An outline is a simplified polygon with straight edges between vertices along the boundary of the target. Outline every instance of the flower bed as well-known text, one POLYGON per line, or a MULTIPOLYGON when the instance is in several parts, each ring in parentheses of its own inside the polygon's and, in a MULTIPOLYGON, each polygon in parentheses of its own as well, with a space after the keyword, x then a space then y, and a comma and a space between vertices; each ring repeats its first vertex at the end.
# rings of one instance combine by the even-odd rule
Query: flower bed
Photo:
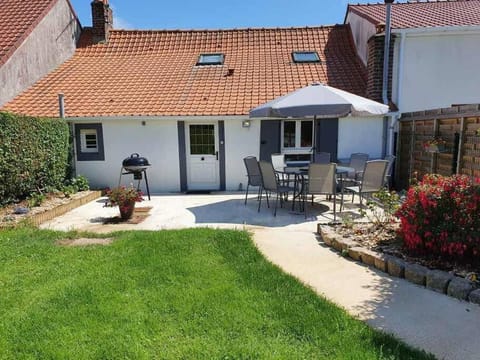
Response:
POLYGON ((100 197, 102 192, 87 190, 78 192, 67 197, 67 196, 56 194, 49 194, 46 199, 41 205, 30 208, 26 213, 16 213, 20 209, 27 209, 27 200, 0 208, 0 228, 8 228, 17 226, 20 222, 25 221, 32 223, 34 225, 39 225, 44 222, 52 219, 100 197))

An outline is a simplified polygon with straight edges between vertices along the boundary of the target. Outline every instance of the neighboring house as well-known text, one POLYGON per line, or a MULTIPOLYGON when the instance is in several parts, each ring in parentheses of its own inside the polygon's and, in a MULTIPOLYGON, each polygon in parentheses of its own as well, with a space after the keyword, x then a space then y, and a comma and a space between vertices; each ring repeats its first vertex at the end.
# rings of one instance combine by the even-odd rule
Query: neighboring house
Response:
MULTIPOLYGON (((398 108, 400 112, 407 112, 449 107, 453 104, 461 104, 480 103, 480 99, 478 67, 480 63, 480 0, 460 0, 453 1, 394 3, 391 12, 393 46, 391 55, 392 61, 390 71, 389 98, 398 108)), ((385 4, 371 4, 367 5, 348 5, 345 21, 351 27, 358 55, 368 68, 367 95, 371 98, 381 101, 383 61, 383 49, 386 8, 385 4)))
POLYGON ((0 107, 33 84, 73 55, 81 30, 79 21, 68 0, 30 0, 26 1, 12 0, 0 0, 0 107))
POLYGON ((151 190, 155 192, 207 189, 236 190, 246 183, 246 172, 242 159, 250 154, 269 160, 272 152, 283 152, 291 162, 310 159, 312 147, 332 153, 334 158, 348 158, 352 152, 367 152, 373 157, 382 157, 385 147, 385 122, 383 117, 326 119, 314 120, 248 119, 249 110, 265 102, 317 81, 360 95, 366 95, 366 70, 356 53, 349 25, 291 28, 217 30, 161 31, 111 30, 111 10, 106 1, 93 1, 93 28, 84 28, 78 49, 73 57, 4 107, 11 112, 53 117, 58 116, 57 93, 64 93, 66 119, 74 125, 76 144, 76 172, 88 176, 93 187, 117 186, 123 158, 135 152, 145 157, 153 164, 148 173, 151 190))

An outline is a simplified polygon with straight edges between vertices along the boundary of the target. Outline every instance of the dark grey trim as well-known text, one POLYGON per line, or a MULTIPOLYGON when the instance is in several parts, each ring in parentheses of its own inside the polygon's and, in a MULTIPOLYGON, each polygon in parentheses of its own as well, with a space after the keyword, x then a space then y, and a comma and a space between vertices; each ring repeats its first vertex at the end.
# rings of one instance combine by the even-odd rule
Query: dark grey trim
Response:
POLYGON ((178 121, 177 124, 178 137, 179 157, 179 161, 180 183, 180 191, 182 192, 187 191, 187 173, 186 154, 186 150, 185 127, 185 121, 178 121))
POLYGON ((77 161, 104 161, 105 159, 104 148, 103 131, 101 123, 89 123, 85 124, 75 124, 75 135, 77 155, 77 161), (95 129, 97 133, 98 152, 82 152, 81 150, 80 129, 95 129))
POLYGON ((271 154, 280 152, 281 138, 281 120, 261 120, 260 139, 260 160, 271 161, 271 154))
POLYGON ((331 155, 331 161, 335 162, 339 160, 337 159, 338 149, 338 118, 332 118, 328 119, 316 119, 315 138, 316 136, 315 142, 316 152, 329 152, 331 155))
POLYGON ((219 160, 220 182, 220 190, 225 192, 226 188, 226 173, 225 150, 225 133, 224 120, 219 120, 218 123, 219 145, 219 160))

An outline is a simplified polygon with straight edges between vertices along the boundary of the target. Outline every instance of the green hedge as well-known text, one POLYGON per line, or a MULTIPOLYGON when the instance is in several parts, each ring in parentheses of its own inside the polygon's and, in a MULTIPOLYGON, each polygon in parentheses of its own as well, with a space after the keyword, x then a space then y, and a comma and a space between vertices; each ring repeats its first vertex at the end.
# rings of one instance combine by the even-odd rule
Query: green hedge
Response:
POLYGON ((15 199, 24 197, 34 192, 42 191, 48 188, 60 187, 65 179, 68 158, 69 132, 67 123, 61 119, 39 118, 15 115, 10 113, 0 112, 0 203, 7 203, 15 199))

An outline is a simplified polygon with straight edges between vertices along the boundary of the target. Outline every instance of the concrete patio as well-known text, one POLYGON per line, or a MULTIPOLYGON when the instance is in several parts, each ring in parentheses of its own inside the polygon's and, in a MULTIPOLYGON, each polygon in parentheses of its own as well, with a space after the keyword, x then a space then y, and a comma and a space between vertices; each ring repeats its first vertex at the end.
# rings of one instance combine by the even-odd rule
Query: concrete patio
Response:
MULTIPOLYGON (((480 352, 480 321, 480 306, 455 299, 413 284, 403 279, 395 278, 347 259, 324 245, 315 233, 318 222, 332 221, 331 202, 322 202, 315 205, 306 220, 303 213, 292 213, 289 203, 273 217, 273 208, 267 209, 266 203, 262 205, 261 212, 257 212, 257 202, 253 194, 245 207, 243 193, 215 193, 205 195, 160 195, 137 205, 151 208, 149 217, 139 224, 120 224, 104 225, 103 220, 118 215, 118 208, 104 207, 105 199, 94 201, 42 225, 42 228, 61 230, 78 230, 104 233, 119 230, 154 230, 193 227, 211 227, 245 229, 253 233, 254 242, 267 259, 312 288, 316 292, 346 309, 349 313, 365 321, 375 328, 391 333, 409 344, 432 353, 439 359, 470 360, 478 359, 480 352)), ((345 208, 340 216, 358 216, 358 204, 350 204, 350 197, 346 197, 345 208)))
MULTIPOLYGON (((192 227, 244 228, 259 227, 284 228, 295 230, 313 230, 318 222, 333 222, 333 202, 319 200, 325 200, 325 196, 317 196, 315 206, 308 205, 308 217, 295 206, 295 211, 292 211, 292 201, 286 202, 283 208, 278 207, 276 217, 273 216, 273 203, 269 209, 264 198, 262 202, 260 212, 257 211, 258 205, 255 195, 250 195, 246 206, 244 203, 245 193, 218 193, 195 195, 169 194, 152 196, 150 200, 135 204, 139 207, 151 207, 148 218, 138 224, 104 224, 105 220, 119 215, 118 207, 104 207, 106 199, 102 198, 74 210, 42 225, 41 227, 56 230, 76 230, 98 232, 102 233, 119 230, 150 230, 173 229, 192 227)), ((340 206, 337 200, 337 220, 344 216, 358 216, 358 206, 349 202, 350 197, 345 197, 345 207, 342 214, 338 213, 340 206)))

